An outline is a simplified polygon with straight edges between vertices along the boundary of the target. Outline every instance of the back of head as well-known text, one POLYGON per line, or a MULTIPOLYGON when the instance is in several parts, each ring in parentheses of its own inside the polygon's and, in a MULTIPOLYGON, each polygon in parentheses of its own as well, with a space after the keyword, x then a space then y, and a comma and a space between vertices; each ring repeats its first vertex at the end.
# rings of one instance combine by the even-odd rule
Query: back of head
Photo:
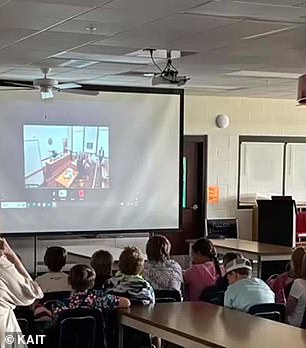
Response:
POLYGON ((302 279, 306 279, 306 253, 303 257, 301 265, 301 277, 302 279))
POLYGON ((88 265, 84 264, 78 264, 74 266, 70 269, 69 276, 69 282, 71 286, 74 291, 84 291, 92 288, 94 285, 95 280, 96 276, 94 269, 88 265))
POLYGON ((223 260, 223 265, 226 266, 226 264, 227 264, 235 259, 240 258, 242 258, 242 255, 239 253, 229 252, 225 254, 224 253, 223 260))
POLYGON ((65 249, 63 247, 55 246, 51 246, 53 247, 48 247, 45 253, 44 260, 45 265, 47 266, 50 271, 55 272, 59 272, 65 266, 67 257, 67 253, 65 249))
POLYGON ((125 247, 121 254, 119 258, 119 262, 118 266, 120 272, 126 275, 137 275, 141 274, 143 270, 144 260, 144 259, 141 252, 139 248, 133 246, 131 247, 125 247))
POLYGON ((218 259, 216 250, 212 242, 208 239, 203 237, 204 238, 199 238, 192 246, 192 250, 194 253, 198 253, 208 258, 214 262, 217 273, 221 276, 221 271, 218 259))
POLYGON ((305 256, 305 248, 301 247, 296 247, 298 248, 295 248, 292 254, 291 259, 290 268, 290 272, 296 277, 301 277, 301 270, 303 257, 305 256))
POLYGON ((168 239, 165 237, 161 235, 156 235, 149 238, 149 239, 146 246, 146 253, 149 261, 159 261, 163 262, 169 259, 170 259, 170 255, 171 245, 168 239))
POLYGON ((90 265, 92 266, 95 271, 97 275, 111 275, 112 273, 113 262, 113 258, 111 254, 108 251, 104 250, 97 250, 92 256, 90 261, 90 265))

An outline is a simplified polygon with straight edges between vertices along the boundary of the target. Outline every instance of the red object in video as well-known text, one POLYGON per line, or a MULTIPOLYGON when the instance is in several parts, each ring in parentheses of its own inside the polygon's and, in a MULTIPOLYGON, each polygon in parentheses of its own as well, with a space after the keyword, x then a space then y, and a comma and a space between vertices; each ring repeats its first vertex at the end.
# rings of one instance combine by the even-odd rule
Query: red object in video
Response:
POLYGON ((85 196, 85 191, 82 189, 78 191, 78 194, 79 198, 84 198, 85 196))

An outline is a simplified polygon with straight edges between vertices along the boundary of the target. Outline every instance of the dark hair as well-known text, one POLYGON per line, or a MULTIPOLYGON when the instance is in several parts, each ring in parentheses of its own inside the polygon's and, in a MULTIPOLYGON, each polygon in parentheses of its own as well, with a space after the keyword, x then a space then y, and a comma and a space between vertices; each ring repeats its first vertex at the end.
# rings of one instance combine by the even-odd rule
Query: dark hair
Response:
POLYGON ((92 266, 96 273, 96 275, 112 275, 113 257, 108 251, 104 250, 97 250, 92 256, 90 262, 91 268, 92 266))
POLYGON ((63 247, 55 246, 50 246, 52 247, 48 247, 45 253, 44 258, 44 262, 50 271, 54 272, 58 272, 65 266, 67 257, 67 252, 63 247))
POLYGON ((167 238, 161 235, 157 235, 150 237, 146 245, 146 251, 147 257, 149 261, 160 261, 164 262, 164 261, 169 259, 170 257, 171 244, 167 238))
POLYGON ((224 254, 223 259, 223 266, 224 266, 228 263, 234 260, 235 259, 239 258, 243 258, 241 254, 242 253, 227 252, 229 253, 224 254))
POLYGON ((74 266, 70 270, 69 274, 69 278, 70 284, 73 290, 78 291, 84 291, 92 288, 94 285, 95 280, 96 276, 94 269, 90 266, 85 264, 78 264, 74 266))
POLYGON ((119 258, 119 263, 118 265, 119 271, 126 275, 137 275, 141 273, 143 269, 144 259, 141 252, 139 248, 138 248, 134 246, 130 247, 125 247, 121 254, 119 258))
POLYGON ((213 244, 209 239, 202 237, 204 238, 199 238, 192 246, 192 251, 196 253, 200 253, 202 256, 206 256, 214 262, 216 270, 220 277, 222 274, 220 267, 219 261, 217 257, 217 253, 213 244))

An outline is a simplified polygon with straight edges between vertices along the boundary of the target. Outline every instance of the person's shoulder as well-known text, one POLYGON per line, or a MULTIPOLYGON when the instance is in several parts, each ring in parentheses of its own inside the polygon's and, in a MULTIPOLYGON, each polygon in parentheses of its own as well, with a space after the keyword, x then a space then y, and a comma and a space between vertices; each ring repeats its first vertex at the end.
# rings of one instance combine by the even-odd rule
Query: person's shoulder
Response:
POLYGON ((295 279, 292 286, 293 286, 297 287, 295 286, 304 287, 306 288, 306 280, 301 278, 297 278, 299 279, 295 279))
POLYGON ((167 264, 172 267, 178 269, 182 269, 179 263, 176 261, 172 259, 170 259, 166 261, 167 264))

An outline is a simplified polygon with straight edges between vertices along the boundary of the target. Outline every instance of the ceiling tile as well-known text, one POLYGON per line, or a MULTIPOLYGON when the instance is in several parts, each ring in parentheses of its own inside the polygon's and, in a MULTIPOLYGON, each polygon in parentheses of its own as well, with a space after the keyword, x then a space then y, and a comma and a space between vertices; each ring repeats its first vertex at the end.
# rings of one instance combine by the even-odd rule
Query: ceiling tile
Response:
POLYGON ((188 13, 192 13, 206 15, 222 16, 232 18, 243 18, 274 21, 290 23, 304 23, 303 17, 302 15, 306 13, 301 12, 301 9, 297 7, 279 6, 272 5, 259 3, 238 1, 221 0, 219 1, 214 1, 200 6, 188 11, 188 13))
MULTIPOLYGON (((48 31, 32 37, 23 41, 22 43, 18 44, 18 47, 25 47, 30 50, 34 49, 51 50, 57 51, 55 53, 70 49, 84 44, 89 43, 97 39, 98 36, 93 36, 89 34, 66 33, 62 32, 54 32, 48 31)), ((101 38, 104 36, 100 36, 101 38)))
POLYGON ((204 18, 201 16, 186 15, 182 14, 177 14, 142 26, 141 28, 136 28, 125 32, 114 37, 104 39, 96 44, 125 46, 138 47, 142 48, 151 47, 165 48, 167 43, 186 37, 190 40, 189 38, 199 32, 204 32, 236 23, 237 21, 228 19, 208 18, 204 18))
POLYGON ((62 32, 78 33, 82 34, 86 33, 90 33, 90 28, 95 28, 92 32, 92 36, 100 35, 107 36, 113 35, 122 31, 127 30, 130 26, 126 24, 120 23, 104 23, 92 21, 80 20, 74 19, 76 20, 71 20, 64 23, 53 28, 51 31, 62 32))

